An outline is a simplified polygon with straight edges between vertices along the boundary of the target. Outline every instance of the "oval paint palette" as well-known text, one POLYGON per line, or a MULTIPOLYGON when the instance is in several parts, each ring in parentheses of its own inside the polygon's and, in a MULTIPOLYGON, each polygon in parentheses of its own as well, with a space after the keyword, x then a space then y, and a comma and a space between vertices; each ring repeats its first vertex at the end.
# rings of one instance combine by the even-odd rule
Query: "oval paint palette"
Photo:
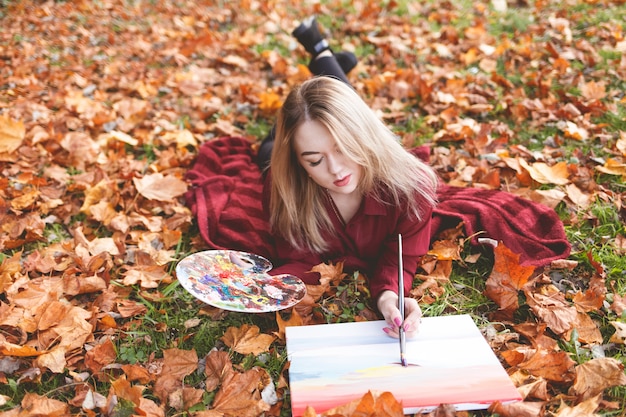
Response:
POLYGON ((256 313, 278 311, 295 305, 303 298, 306 292, 305 284, 297 277, 285 274, 272 276, 266 273, 272 268, 271 262, 264 257, 246 252, 227 250, 209 250, 195 253, 186 257, 180 261, 176 267, 177 277, 182 286, 196 298, 212 306, 231 311, 256 313))

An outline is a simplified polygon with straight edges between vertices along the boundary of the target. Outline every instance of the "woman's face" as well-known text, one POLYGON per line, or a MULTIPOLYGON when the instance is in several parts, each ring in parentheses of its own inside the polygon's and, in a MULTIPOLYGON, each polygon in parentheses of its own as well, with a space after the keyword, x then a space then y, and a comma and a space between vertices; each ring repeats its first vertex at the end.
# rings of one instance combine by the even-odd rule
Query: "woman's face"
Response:
POLYGON ((323 124, 317 121, 306 121, 297 128, 294 138, 294 148, 299 162, 314 182, 334 193, 347 195, 355 192, 362 176, 362 168, 341 153, 329 131, 323 124))

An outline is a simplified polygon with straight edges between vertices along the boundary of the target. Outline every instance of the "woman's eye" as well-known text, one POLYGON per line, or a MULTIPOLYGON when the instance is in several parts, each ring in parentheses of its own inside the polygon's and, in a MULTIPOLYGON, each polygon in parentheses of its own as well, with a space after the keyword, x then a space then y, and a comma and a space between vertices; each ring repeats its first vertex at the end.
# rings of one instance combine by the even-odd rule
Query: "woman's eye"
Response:
POLYGON ((312 162, 311 162, 308 164, 312 167, 318 166, 321 163, 323 158, 320 158, 319 160, 312 162))

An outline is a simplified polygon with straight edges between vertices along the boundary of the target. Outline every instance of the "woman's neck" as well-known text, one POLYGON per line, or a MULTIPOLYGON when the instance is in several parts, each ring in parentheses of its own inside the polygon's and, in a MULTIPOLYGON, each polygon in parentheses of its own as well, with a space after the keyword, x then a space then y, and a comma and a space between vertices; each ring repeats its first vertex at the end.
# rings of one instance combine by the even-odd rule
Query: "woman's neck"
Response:
POLYGON ((335 206, 341 219, 346 225, 352 219, 359 209, 363 200, 363 195, 357 192, 346 194, 335 193, 327 190, 328 194, 335 206))

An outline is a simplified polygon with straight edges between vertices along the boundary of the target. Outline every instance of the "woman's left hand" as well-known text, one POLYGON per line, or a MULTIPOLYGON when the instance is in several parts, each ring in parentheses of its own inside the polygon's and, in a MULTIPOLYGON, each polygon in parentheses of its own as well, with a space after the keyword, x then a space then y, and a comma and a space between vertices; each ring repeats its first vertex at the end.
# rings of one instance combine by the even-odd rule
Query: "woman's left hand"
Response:
POLYGON ((422 312, 416 300, 406 296, 404 300, 405 306, 405 319, 403 324, 402 322, 400 312, 398 308, 398 298, 397 294, 391 291, 384 291, 379 297, 377 303, 378 310, 380 311, 388 325, 383 329, 389 336, 399 338, 399 329, 401 325, 409 338, 416 336, 419 330, 419 326, 421 322, 422 312))

